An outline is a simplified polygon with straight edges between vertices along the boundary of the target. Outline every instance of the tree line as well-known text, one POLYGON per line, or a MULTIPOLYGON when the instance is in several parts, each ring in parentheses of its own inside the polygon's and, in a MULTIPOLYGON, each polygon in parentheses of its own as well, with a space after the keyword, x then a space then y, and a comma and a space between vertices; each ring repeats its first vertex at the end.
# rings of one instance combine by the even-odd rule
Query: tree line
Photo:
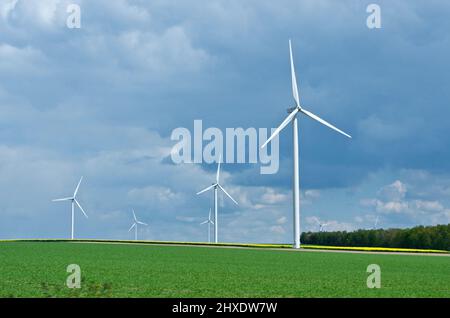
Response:
POLYGON ((374 247, 406 248, 429 249, 446 250, 450 251, 450 224, 445 225, 427 226, 418 226, 413 228, 403 229, 382 229, 364 230, 362 229, 351 232, 342 231, 330 232, 305 232, 301 234, 301 241, 303 244, 337 246, 374 247))

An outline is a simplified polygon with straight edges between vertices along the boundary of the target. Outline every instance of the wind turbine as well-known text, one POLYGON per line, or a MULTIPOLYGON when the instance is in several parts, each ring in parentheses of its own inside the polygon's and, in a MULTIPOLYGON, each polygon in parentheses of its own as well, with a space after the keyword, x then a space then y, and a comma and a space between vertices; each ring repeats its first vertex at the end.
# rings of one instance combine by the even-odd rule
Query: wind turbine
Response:
POLYGON ((209 213, 208 219, 201 223, 200 223, 201 225, 206 224, 208 224, 208 243, 211 243, 210 234, 211 233, 210 228, 211 224, 214 225, 214 223, 211 218, 211 210, 210 208, 209 213))
POLYGON ((324 227, 328 225, 328 223, 321 223, 319 219, 315 218, 316 223, 319 225, 319 232, 323 232, 324 227))
POLYGON ((132 225, 129 230, 129 233, 134 227, 135 231, 135 241, 137 241, 138 228, 138 224, 144 225, 147 226, 149 225, 145 223, 138 220, 136 217, 134 209, 132 209, 132 210, 134 221, 132 225))
POLYGON ((292 123, 293 131, 293 196, 294 238, 294 248, 300 248, 300 197, 299 174, 299 158, 298 143, 299 145, 298 136, 298 122, 297 115, 303 114, 338 132, 349 138, 352 137, 316 115, 303 108, 300 104, 299 96, 295 72, 292 50, 291 42, 289 39, 290 58, 292 89, 295 106, 287 110, 289 114, 281 124, 270 137, 262 146, 262 149, 290 123, 292 123))
POLYGON ((85 212, 79 203, 76 199, 77 194, 81 183, 83 178, 84 177, 81 177, 77 186, 74 192, 73 196, 59 199, 56 199, 52 200, 53 202, 64 201, 71 201, 71 238, 73 241, 74 237, 74 214, 75 204, 77 205, 86 218, 88 218, 87 214, 85 212))
POLYGON ((374 227, 373 228, 374 230, 378 228, 377 227, 379 221, 379 217, 378 214, 375 220, 374 227))
POLYGON ((197 193, 197 195, 199 195, 203 193, 212 189, 214 190, 214 239, 215 243, 218 243, 218 200, 217 202, 218 194, 218 189, 222 190, 237 206, 238 204, 224 188, 220 185, 219 180, 220 175, 221 155, 218 163, 218 167, 216 175, 216 182, 214 183, 210 186, 204 189, 197 193))

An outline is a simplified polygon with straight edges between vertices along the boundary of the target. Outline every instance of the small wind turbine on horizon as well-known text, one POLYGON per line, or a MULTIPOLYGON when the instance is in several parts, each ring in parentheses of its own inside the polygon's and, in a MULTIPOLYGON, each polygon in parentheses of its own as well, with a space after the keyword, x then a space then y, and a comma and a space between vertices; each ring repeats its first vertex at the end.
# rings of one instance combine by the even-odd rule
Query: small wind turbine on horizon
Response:
POLYGON ((323 232, 324 228, 324 227, 328 225, 328 223, 321 223, 319 219, 316 218, 316 220, 315 218, 316 222, 319 226, 319 232, 323 232))
POLYGON ((221 160, 222 156, 220 156, 216 175, 216 182, 214 183, 210 186, 204 189, 197 193, 197 195, 199 195, 203 193, 212 189, 214 190, 214 242, 218 244, 218 189, 222 190, 237 206, 238 204, 224 188, 220 185, 219 181, 221 160))
POLYGON ((214 223, 212 219, 211 218, 211 209, 210 207, 208 219, 201 223, 200 223, 201 225, 208 224, 208 243, 211 243, 211 236, 210 238, 211 231, 210 226, 211 228, 211 224, 214 225, 214 223))
POLYGON ((78 201, 76 199, 77 194, 81 183, 83 178, 83 175, 80 179, 78 184, 74 192, 73 196, 59 199, 55 199, 51 201, 55 202, 66 201, 71 201, 71 238, 73 241, 74 237, 74 214, 75 204, 77 205, 86 218, 88 218, 87 214, 85 212, 78 201))
POLYGON ((377 227, 379 221, 379 217, 378 214, 375 220, 374 227, 373 228, 374 230, 378 228, 377 227))
POLYGON ((263 148, 275 137, 290 123, 292 123, 293 131, 293 209, 294 229, 293 233, 294 237, 294 241, 293 248, 300 248, 300 237, 301 233, 300 224, 300 195, 299 172, 299 151, 298 147, 299 143, 298 136, 298 122, 297 115, 303 114, 338 132, 346 137, 350 138, 352 137, 316 115, 308 111, 301 106, 299 96, 292 51, 291 40, 289 40, 291 75, 293 97, 295 102, 295 106, 287 110, 289 114, 281 124, 261 147, 263 148))
POLYGON ((135 241, 137 241, 138 228, 138 224, 144 225, 147 226, 149 225, 145 223, 138 220, 135 214, 134 208, 133 210, 132 208, 133 217, 134 221, 128 232, 130 232, 134 227, 135 231, 135 241))

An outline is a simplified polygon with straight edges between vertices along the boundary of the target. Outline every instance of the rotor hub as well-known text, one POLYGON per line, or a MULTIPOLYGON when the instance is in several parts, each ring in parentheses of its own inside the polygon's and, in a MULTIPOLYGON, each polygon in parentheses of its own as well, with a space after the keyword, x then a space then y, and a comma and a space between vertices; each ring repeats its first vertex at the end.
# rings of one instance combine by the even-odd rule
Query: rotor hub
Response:
POLYGON ((287 113, 289 114, 293 112, 297 107, 291 107, 287 109, 287 113))

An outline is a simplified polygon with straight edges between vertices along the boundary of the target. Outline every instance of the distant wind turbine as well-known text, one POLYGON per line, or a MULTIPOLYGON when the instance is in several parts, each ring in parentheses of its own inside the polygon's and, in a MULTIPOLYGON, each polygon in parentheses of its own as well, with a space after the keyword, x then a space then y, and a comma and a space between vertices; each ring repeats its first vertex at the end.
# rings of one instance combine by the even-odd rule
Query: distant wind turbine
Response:
POLYGON ((294 234, 294 241, 293 248, 300 248, 300 236, 301 232, 300 227, 300 192, 299 177, 298 132, 298 123, 297 114, 303 114, 338 132, 351 139, 351 136, 312 113, 301 107, 299 97, 292 51, 291 41, 289 39, 290 58, 291 72, 292 90, 295 106, 287 110, 289 114, 285 119, 269 138, 262 146, 262 149, 290 123, 292 123, 293 131, 293 177, 293 198, 294 234))
POLYGON ((320 220, 316 218, 316 220, 315 218, 316 222, 319 226, 319 232, 323 232, 324 228, 324 227, 328 225, 328 223, 322 223, 319 221, 320 220))
POLYGON ((138 229, 138 224, 144 225, 147 226, 149 225, 145 223, 138 220, 135 214, 135 212, 133 208, 132 210, 134 221, 131 227, 130 226, 129 233, 134 227, 135 231, 135 241, 137 241, 138 229))
POLYGON ((79 203, 76 199, 77 194, 81 183, 83 178, 84 177, 81 177, 77 186, 74 192, 73 196, 59 199, 56 199, 52 200, 53 202, 64 201, 71 201, 71 238, 73 241, 74 237, 74 212, 75 204, 77 205, 86 218, 88 218, 87 214, 85 212, 79 203))
POLYGON ((211 243, 210 232, 211 234, 211 228, 210 230, 211 224, 214 225, 214 223, 212 219, 211 218, 211 210, 210 208, 209 213, 208 219, 201 223, 200 223, 201 225, 206 224, 208 224, 208 243, 211 243))
POLYGON ((216 175, 216 182, 214 183, 210 186, 204 189, 197 193, 197 195, 201 194, 212 189, 214 189, 214 239, 215 243, 218 243, 218 193, 218 189, 222 190, 237 206, 238 204, 224 188, 220 185, 219 180, 220 175, 221 155, 218 163, 218 167, 216 175))
POLYGON ((374 227, 373 228, 374 230, 378 228, 377 227, 379 221, 379 217, 378 214, 375 220, 374 227))

